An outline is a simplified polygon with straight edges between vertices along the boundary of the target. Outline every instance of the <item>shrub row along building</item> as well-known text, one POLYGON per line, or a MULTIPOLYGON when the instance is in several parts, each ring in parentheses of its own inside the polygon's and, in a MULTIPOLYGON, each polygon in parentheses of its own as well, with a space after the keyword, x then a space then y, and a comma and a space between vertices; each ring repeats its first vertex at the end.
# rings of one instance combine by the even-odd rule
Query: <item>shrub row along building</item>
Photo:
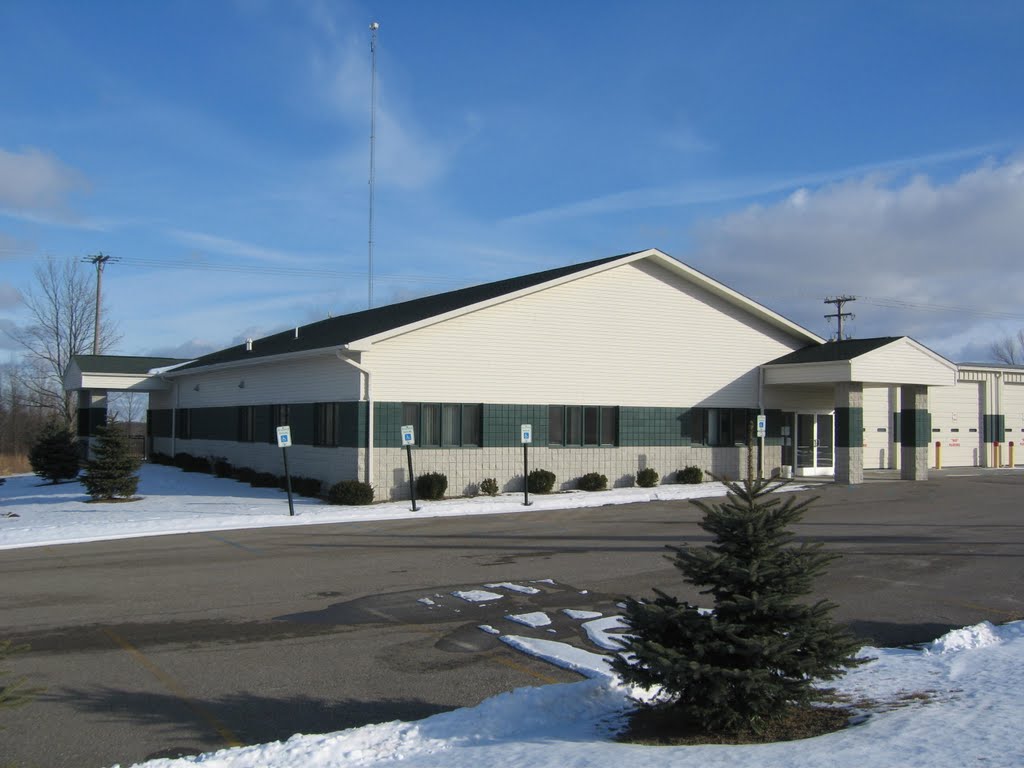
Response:
POLYGON ((150 451, 227 459, 232 465, 281 473, 275 427, 291 426, 291 471, 329 483, 356 478, 373 484, 378 499, 408 497, 409 483, 400 427, 416 428, 416 472, 445 472, 451 493, 471 492, 483 478, 494 477, 505 491, 523 487, 520 424, 533 425, 531 466, 554 471, 563 489, 587 472, 604 473, 614 485, 631 484, 636 471, 651 466, 665 477, 690 464, 718 476, 743 477, 751 460, 763 474, 833 475, 838 482, 859 483, 865 469, 898 468, 905 479, 925 479, 940 442, 944 464, 991 466, 998 460, 995 446, 1024 436, 1024 368, 954 364, 906 336, 826 342, 820 337, 655 248, 518 277, 323 320, 187 361, 79 355, 67 369, 65 387, 80 392, 80 433, 86 441, 104 420, 108 390, 148 391, 150 451), (765 436, 749 438, 758 414, 766 416, 765 436))

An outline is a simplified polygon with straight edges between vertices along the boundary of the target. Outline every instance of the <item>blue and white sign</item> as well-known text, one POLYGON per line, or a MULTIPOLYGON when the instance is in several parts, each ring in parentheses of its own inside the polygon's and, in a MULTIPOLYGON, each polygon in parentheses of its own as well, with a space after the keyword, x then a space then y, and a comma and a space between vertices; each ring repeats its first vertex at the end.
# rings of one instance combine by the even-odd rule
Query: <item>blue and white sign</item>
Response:
POLYGON ((276 428, 277 442, 278 446, 282 448, 288 447, 292 444, 290 430, 290 426, 280 426, 276 428))
POLYGON ((521 444, 528 444, 532 443, 532 424, 521 424, 521 444))
POLYGON ((405 426, 401 426, 402 442, 403 447, 407 446, 411 446, 415 444, 414 429, 413 425, 407 425, 405 426))
POLYGON ((762 414, 759 414, 756 421, 757 437, 765 437, 766 431, 766 415, 762 414))

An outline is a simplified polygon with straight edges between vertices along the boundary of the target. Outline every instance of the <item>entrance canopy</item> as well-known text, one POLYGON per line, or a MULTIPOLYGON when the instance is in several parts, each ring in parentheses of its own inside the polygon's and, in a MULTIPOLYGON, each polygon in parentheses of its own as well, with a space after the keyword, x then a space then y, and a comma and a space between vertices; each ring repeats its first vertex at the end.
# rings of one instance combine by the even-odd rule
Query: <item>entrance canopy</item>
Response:
MULTIPOLYGON (((833 342, 796 351, 762 366, 763 385, 781 390, 832 389, 834 422, 834 473, 837 482, 858 483, 863 481, 863 453, 866 443, 864 424, 864 393, 866 389, 884 387, 899 391, 899 406, 889 410, 899 412, 899 430, 891 430, 892 448, 899 442, 901 477, 912 480, 927 480, 928 448, 931 433, 928 409, 928 388, 938 386, 955 386, 958 376, 958 366, 908 337, 884 337, 833 342)), ((802 433, 807 450, 818 449, 829 436, 820 434, 823 428, 820 416, 813 424, 810 417, 797 414, 796 428, 798 438, 802 433)), ((805 462, 805 466, 816 468, 819 462, 805 462)))
POLYGON ((896 386, 900 385, 951 386, 956 384, 958 372, 956 365, 910 338, 905 336, 838 341, 799 350, 763 365, 765 385, 859 383, 867 385, 896 386))
POLYGON ((64 374, 63 383, 65 391, 87 390, 152 392, 170 390, 170 383, 157 375, 156 371, 188 362, 187 360, 159 357, 136 357, 105 355, 78 355, 73 357, 64 374))

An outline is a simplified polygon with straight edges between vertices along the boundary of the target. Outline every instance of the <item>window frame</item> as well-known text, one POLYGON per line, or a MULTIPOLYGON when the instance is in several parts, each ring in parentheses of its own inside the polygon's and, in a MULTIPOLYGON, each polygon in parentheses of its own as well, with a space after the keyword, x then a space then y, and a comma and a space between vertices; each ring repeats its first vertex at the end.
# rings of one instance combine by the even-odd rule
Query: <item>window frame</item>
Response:
MULTIPOLYGON (((698 409, 691 409, 691 414, 696 411, 700 411, 699 426, 699 435, 696 427, 693 431, 693 439, 701 445, 708 447, 742 447, 746 445, 746 426, 752 419, 751 415, 755 409, 744 408, 702 407, 698 409)), ((691 415, 691 427, 693 418, 691 415)))
POLYGON ((314 447, 338 447, 339 415, 338 403, 333 402, 314 403, 313 443, 314 447))
POLYGON ((578 405, 548 404, 548 445, 556 447, 589 448, 602 448, 617 447, 620 441, 619 426, 619 406, 601 405, 578 405), (606 439, 610 430, 615 435, 611 441, 606 439))
POLYGON ((175 439, 188 440, 192 439, 192 408, 179 408, 176 410, 175 439))
POLYGON ((256 431, 255 427, 256 423, 256 406, 250 405, 238 406, 237 417, 237 429, 236 438, 237 442, 249 443, 256 442, 256 431))
POLYGON ((273 404, 269 406, 269 419, 268 442, 277 445, 277 427, 286 426, 290 426, 290 404, 273 404))
POLYGON ((422 448, 483 448, 483 403, 459 403, 428 401, 422 402, 405 402, 401 403, 403 424, 410 424, 414 427, 416 440, 415 445, 422 448), (446 413, 449 420, 446 429, 446 413))

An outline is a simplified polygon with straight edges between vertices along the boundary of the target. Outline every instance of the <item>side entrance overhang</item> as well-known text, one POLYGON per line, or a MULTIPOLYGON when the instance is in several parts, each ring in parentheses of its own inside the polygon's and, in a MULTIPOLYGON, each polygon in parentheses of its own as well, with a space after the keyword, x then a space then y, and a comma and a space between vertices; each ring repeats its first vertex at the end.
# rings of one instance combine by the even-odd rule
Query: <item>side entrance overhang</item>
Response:
MULTIPOLYGON (((834 475, 837 483, 860 484, 864 476, 864 388, 883 387, 898 391, 898 446, 901 477, 908 480, 923 480, 928 478, 928 452, 931 430, 928 408, 929 387, 951 387, 957 383, 958 366, 908 337, 886 337, 832 342, 796 351, 762 366, 762 379, 766 408, 782 406, 792 411, 801 392, 830 392, 834 433, 827 438, 834 441, 834 475)), ((821 422, 797 418, 795 425, 806 424, 806 429, 823 429, 821 422)))
POLYGON ((169 391, 172 385, 159 374, 171 367, 183 364, 189 361, 174 358, 101 355, 77 355, 69 362, 63 378, 64 390, 78 392, 78 426, 77 433, 83 456, 90 457, 90 444, 98 429, 107 423, 108 392, 132 392, 147 393, 169 391))

